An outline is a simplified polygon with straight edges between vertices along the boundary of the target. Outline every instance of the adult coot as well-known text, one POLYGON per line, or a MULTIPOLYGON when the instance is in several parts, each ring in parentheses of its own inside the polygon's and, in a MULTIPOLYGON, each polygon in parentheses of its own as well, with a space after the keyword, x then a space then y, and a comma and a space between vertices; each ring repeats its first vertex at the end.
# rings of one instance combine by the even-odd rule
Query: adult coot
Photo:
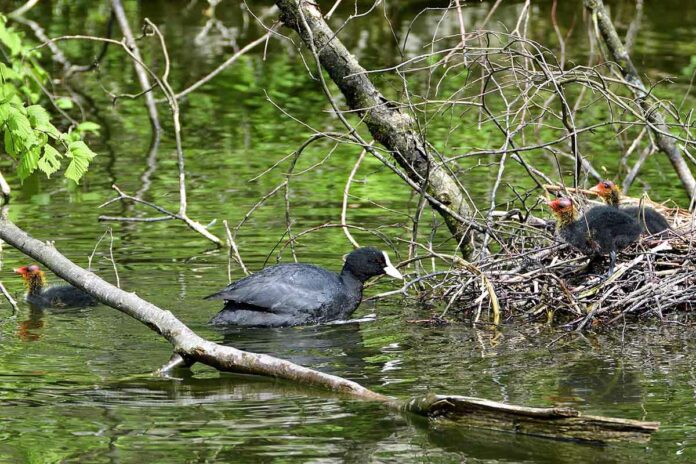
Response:
MULTIPOLYGON (((653 235, 664 231, 670 229, 669 223, 665 217, 651 207, 642 206, 629 206, 620 208, 625 213, 637 219, 641 226, 643 231, 653 235)), ((612 181, 603 180, 589 190, 596 193, 610 206, 618 208, 621 201, 621 193, 618 186, 612 181)))
POLYGON ((326 322, 348 318, 358 306, 362 297, 363 284, 371 277, 384 274, 400 279, 403 278, 399 271, 392 265, 386 253, 375 248, 356 249, 348 255, 341 273, 337 274, 311 264, 294 263, 271 266, 243 279, 232 283, 219 292, 209 296, 205 299, 225 299, 225 306, 210 322, 217 325, 263 326, 272 327, 326 322))
POLYGON ((578 213, 572 201, 568 198, 559 198, 547 203, 558 220, 556 226, 558 235, 565 241, 586 255, 593 257, 610 254, 610 265, 607 275, 613 274, 616 258, 616 253, 639 238, 641 231, 640 223, 634 218, 616 208, 605 206, 597 206, 592 208, 583 216, 578 219, 578 213))
POLYGON ((27 289, 25 297, 26 301, 35 306, 40 308, 55 307, 53 308, 72 307, 83 307, 92 306, 98 304, 97 300, 92 296, 77 288, 70 285, 59 285, 46 287, 46 281, 45 274, 38 265, 33 264, 15 269, 15 273, 21 275, 27 289))

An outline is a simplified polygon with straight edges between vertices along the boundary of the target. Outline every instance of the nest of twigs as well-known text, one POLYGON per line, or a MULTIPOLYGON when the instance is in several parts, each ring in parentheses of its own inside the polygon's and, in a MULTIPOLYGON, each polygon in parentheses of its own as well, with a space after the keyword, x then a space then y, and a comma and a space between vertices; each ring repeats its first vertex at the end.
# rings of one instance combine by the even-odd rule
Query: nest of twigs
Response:
POLYGON ((598 269, 588 269, 589 258, 554 239, 552 233, 540 231, 533 233, 517 224, 508 227, 518 227, 514 246, 473 264, 453 257, 453 268, 425 293, 448 302, 440 318, 457 316, 482 322, 518 319, 552 322, 570 329, 609 326, 628 317, 652 318, 677 323, 690 323, 690 313, 696 306, 696 227, 692 215, 681 209, 651 204, 668 218, 673 228, 659 236, 647 236, 620 252, 614 274, 607 278, 598 275, 607 271, 606 265, 600 265, 598 269))

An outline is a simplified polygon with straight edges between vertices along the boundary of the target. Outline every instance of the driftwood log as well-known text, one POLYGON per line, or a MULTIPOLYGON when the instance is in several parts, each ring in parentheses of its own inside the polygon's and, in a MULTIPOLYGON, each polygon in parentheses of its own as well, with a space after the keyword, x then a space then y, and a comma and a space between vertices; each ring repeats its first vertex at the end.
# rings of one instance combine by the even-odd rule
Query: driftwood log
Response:
POLYGON ((428 417, 448 420, 460 425, 504 431, 513 431, 520 433, 562 439, 570 438, 585 441, 609 442, 623 440, 644 441, 649 439, 650 433, 658 430, 659 423, 585 415, 572 408, 538 408, 518 406, 477 398, 460 396, 447 396, 431 394, 408 401, 402 406, 403 410, 428 417))
MULTIPOLYGON (((419 132, 414 118, 384 97, 369 79, 367 72, 341 42, 325 21, 317 5, 313 2, 301 0, 281 0, 276 2, 283 23, 297 32, 307 46, 314 54, 345 97, 349 108, 358 114, 376 140, 389 150, 394 159, 407 174, 412 187, 424 188, 425 197, 433 208, 441 214, 454 238, 460 243, 460 248, 465 257, 470 253, 471 229, 482 231, 481 226, 470 219, 474 210, 458 182, 444 164, 435 158, 433 150, 419 132)), ((362 144, 368 152, 376 154, 372 147, 362 144)), ((359 137, 353 130, 353 136, 359 137)))
POLYGON ((324 388, 359 399, 375 401, 389 408, 429 418, 438 423, 453 421, 469 426, 530 434, 552 438, 587 440, 599 442, 619 440, 642 440, 658 429, 659 423, 583 415, 575 410, 563 408, 532 408, 505 404, 478 398, 432 395, 417 397, 405 402, 370 390, 355 382, 311 369, 271 356, 243 351, 206 340, 196 334, 169 311, 161 309, 132 293, 116 287, 70 261, 54 247, 31 237, 4 216, 0 221, 0 238, 15 248, 43 265, 68 282, 92 295, 102 303, 114 308, 140 321, 172 344, 175 355, 169 366, 179 364, 180 359, 185 359, 187 366, 199 362, 221 371, 250 374, 288 380, 300 385, 324 388))
POLYGON ((602 0, 584 0, 585 7, 591 12, 599 33, 613 61, 620 67, 621 73, 629 89, 633 92, 643 111, 646 119, 655 138, 656 143, 662 152, 666 154, 680 179, 691 200, 696 199, 696 181, 673 137, 669 137, 670 129, 665 122, 665 117, 650 98, 650 92, 641 79, 626 48, 623 44, 607 12, 602 0))

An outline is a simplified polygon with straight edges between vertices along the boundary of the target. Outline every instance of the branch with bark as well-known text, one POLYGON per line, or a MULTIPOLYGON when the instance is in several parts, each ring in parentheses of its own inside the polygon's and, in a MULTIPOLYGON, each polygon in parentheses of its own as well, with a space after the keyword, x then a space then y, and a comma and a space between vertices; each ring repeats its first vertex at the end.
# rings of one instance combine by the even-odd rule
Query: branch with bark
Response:
MULTIPOLYGON (((349 52, 324 20, 316 4, 299 0, 282 0, 275 2, 281 11, 281 19, 285 25, 295 30, 310 49, 346 98, 349 108, 357 113, 365 123, 374 138, 387 148, 400 167, 406 172, 411 186, 418 191, 422 190, 431 206, 442 215, 451 233, 457 240, 462 253, 467 257, 471 252, 471 229, 485 231, 471 219, 475 210, 460 185, 445 165, 437 160, 433 149, 419 132, 414 118, 383 96, 370 80, 367 72, 349 52)), ((362 147, 373 155, 378 153, 362 139, 352 127, 348 125, 350 133, 362 147)), ((338 109, 337 114, 341 119, 343 113, 338 109)), ((323 79, 320 67, 318 79, 323 79)))

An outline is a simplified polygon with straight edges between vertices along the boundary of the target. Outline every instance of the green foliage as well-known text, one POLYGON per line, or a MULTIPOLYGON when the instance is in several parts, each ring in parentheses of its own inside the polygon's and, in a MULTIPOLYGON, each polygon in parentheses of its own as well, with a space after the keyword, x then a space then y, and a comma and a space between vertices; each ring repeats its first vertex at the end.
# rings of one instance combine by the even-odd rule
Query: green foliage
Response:
POLYGON ((690 63, 681 70, 683 76, 691 76, 696 70, 696 55, 692 55, 690 59, 690 63))
MULTIPOLYGON (((84 134, 89 133, 98 134, 99 125, 88 121, 78 124, 72 131, 62 132, 51 121, 51 116, 45 108, 38 103, 42 97, 41 84, 47 82, 49 77, 45 70, 38 64, 39 52, 24 43, 22 35, 7 26, 7 19, 0 15, 0 45, 3 49, 3 56, 9 59, 9 63, 0 62, 0 132, 6 153, 17 161, 17 174, 22 182, 38 169, 49 177, 60 169, 62 160, 69 162, 64 173, 65 177, 76 182, 86 173, 90 162, 96 155, 82 140, 84 134)), ((64 96, 54 102, 59 109, 72 109, 72 101, 64 96)))

